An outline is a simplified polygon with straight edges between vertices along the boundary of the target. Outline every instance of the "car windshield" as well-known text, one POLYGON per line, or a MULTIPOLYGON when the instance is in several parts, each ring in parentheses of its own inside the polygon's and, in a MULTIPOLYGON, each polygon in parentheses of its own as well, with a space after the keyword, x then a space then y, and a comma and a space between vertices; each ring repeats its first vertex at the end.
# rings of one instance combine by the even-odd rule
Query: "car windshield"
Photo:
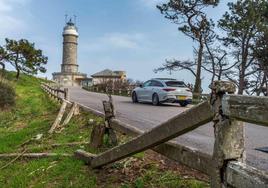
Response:
POLYGON ((186 87, 185 83, 181 81, 168 81, 164 83, 166 84, 166 85, 170 87, 186 87))

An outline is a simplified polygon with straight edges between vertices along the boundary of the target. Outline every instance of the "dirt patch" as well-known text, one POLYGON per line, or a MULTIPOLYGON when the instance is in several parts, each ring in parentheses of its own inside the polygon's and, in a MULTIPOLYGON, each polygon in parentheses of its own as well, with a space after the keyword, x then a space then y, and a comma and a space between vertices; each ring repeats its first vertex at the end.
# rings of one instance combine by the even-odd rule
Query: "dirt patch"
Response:
POLYGON ((142 176, 152 169, 157 172, 165 172, 169 171, 179 176, 183 179, 193 179, 200 180, 205 182, 209 182, 209 177, 206 175, 188 167, 180 164, 161 155, 151 150, 149 150, 144 153, 142 157, 136 156, 128 158, 104 167, 102 169, 94 170, 94 171, 97 176, 97 183, 98 187, 106 187, 112 184, 119 187, 122 185, 132 183, 138 178, 142 176))
POLYGON ((27 127, 27 123, 26 122, 18 121, 20 122, 16 122, 13 127, 11 127, 9 128, 10 132, 11 130, 15 132, 23 129, 26 127, 27 127))

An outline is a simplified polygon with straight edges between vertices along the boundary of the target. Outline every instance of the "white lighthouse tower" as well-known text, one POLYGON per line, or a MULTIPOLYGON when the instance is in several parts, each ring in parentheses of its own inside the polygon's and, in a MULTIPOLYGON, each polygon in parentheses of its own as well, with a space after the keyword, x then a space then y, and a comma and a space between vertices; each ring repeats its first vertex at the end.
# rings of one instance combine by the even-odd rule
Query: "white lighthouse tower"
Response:
POLYGON ((86 74, 78 73, 77 54, 78 39, 79 33, 78 35, 78 30, 74 22, 73 22, 71 18, 66 24, 63 30, 62 37, 63 35, 63 51, 61 68, 61 72, 57 72, 52 74, 53 76, 53 80, 54 80, 58 83, 63 86, 80 86, 81 84, 80 82, 88 76, 86 74))

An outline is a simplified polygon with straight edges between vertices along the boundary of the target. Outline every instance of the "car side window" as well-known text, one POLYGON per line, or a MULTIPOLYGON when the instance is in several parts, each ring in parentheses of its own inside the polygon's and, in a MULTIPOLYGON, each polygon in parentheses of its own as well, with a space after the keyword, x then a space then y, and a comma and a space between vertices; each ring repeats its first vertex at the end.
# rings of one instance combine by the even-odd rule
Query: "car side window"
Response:
POLYGON ((147 81, 143 84, 143 87, 147 87, 151 85, 151 80, 147 81))
POLYGON ((163 87, 165 86, 161 83, 157 81, 156 82, 156 86, 159 87, 163 87))
POLYGON ((153 80, 150 85, 150 86, 157 87, 164 87, 163 84, 157 81, 153 80))

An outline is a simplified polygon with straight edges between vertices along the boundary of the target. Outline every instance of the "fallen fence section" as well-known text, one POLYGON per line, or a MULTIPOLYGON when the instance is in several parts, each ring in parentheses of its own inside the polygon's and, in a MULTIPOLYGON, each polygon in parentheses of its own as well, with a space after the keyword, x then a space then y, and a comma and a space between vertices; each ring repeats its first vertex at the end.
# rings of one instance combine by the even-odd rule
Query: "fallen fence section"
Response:
MULTIPOLYGON (((211 187, 215 188, 228 187, 248 188, 255 187, 268 188, 268 177, 267 173, 249 166, 243 163, 244 155, 244 131, 243 124, 235 120, 236 119, 248 122, 256 123, 267 126, 268 121, 265 113, 268 109, 267 102, 267 98, 241 96, 224 94, 227 93, 232 93, 236 90, 234 86, 228 82, 216 81, 212 88, 212 94, 210 99, 210 103, 204 102, 156 127, 150 131, 144 132, 129 125, 115 118, 110 118, 110 126, 114 129, 137 137, 130 141, 98 155, 94 155, 80 150, 75 153, 75 156, 89 164, 93 167, 98 167, 124 158, 147 149, 151 149, 195 169, 205 173, 211 176, 211 187), (165 142, 190 131, 212 120, 213 119, 215 130, 215 140, 213 156, 208 155, 203 153, 172 142, 165 142), (258 112, 258 115, 253 114, 258 112)), ((104 113, 78 103, 78 106, 99 116, 105 117, 104 113)))
POLYGON ((151 131, 147 132, 140 136, 130 141, 125 144, 118 146, 99 155, 95 158, 90 163, 93 168, 99 167, 113 162, 126 157, 145 150, 158 145, 171 139, 186 133, 206 123, 211 121, 213 117, 213 113, 208 102, 205 102, 193 108, 192 109, 184 112, 162 124, 152 129, 151 131))

